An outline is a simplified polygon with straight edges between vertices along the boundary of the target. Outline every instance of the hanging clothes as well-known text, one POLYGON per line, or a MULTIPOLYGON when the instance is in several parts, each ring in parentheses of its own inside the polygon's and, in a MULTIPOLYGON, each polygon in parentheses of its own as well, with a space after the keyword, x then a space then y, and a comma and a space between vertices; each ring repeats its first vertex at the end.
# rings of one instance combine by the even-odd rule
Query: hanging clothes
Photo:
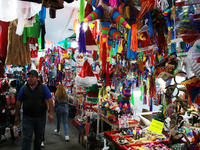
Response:
POLYGON ((33 24, 35 21, 35 17, 34 17, 41 9, 41 4, 31 2, 27 2, 19 1, 18 4, 18 8, 16 9, 19 9, 18 25, 17 26, 16 34, 20 36, 21 35, 23 34, 24 27, 31 26, 33 26, 33 24), (34 11, 35 8, 38 11, 34 11), (32 13, 35 12, 37 13, 32 13))
POLYGON ((24 43, 28 42, 26 41, 27 37, 30 37, 39 38, 40 34, 40 28, 41 30, 39 16, 37 13, 35 16, 35 21, 37 22, 33 23, 33 27, 25 27, 23 33, 23 43, 24 43))
POLYGON ((42 6, 42 8, 40 12, 39 13, 39 19, 41 27, 41 48, 44 49, 45 49, 45 36, 46 32, 45 25, 46 12, 46 8, 42 6))
POLYGON ((15 33, 16 31, 18 21, 17 19, 11 22, 10 23, 8 31, 8 39, 7 54, 5 64, 10 65, 22 65, 22 66, 26 65, 31 64, 31 57, 29 43, 29 39, 27 39, 27 43, 25 45, 23 42, 23 36, 19 36, 15 33))
POLYGON ((7 50, 8 36, 8 31, 9 23, 11 22, 6 22, 0 21, 0 58, 1 58, 5 59, 6 57, 7 50))
POLYGON ((30 42, 30 48, 31 54, 31 58, 37 58, 38 56, 38 48, 39 50, 38 43, 38 39, 36 38, 29 38, 30 42))
MULTIPOLYGON (((29 18, 33 16, 38 13, 41 9, 41 4, 37 3, 29 2, 25 2, 17 0, 0 0, 0 20, 3 21, 8 22, 12 21, 21 17, 25 18, 29 18), (24 14, 22 14, 23 10, 20 8, 30 8, 31 10, 29 14, 26 15, 28 16, 19 16, 24 14)), ((23 31, 23 26, 22 28, 22 33, 23 31)))

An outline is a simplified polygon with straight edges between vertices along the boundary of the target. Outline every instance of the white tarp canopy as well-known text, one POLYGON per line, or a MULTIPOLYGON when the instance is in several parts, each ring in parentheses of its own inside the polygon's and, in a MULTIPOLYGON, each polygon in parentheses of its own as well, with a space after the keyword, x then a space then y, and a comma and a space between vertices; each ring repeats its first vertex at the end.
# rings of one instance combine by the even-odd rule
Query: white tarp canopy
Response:
POLYGON ((65 8, 56 11, 56 17, 55 19, 51 19, 49 16, 49 9, 46 9, 46 18, 45 22, 46 26, 46 34, 45 39, 46 39, 54 43, 56 43, 62 41, 66 38, 71 36, 74 34, 73 29, 73 24, 75 19, 77 18, 80 4, 79 3, 81 2, 77 1, 73 1, 75 2, 69 4, 65 2, 64 7, 65 8))

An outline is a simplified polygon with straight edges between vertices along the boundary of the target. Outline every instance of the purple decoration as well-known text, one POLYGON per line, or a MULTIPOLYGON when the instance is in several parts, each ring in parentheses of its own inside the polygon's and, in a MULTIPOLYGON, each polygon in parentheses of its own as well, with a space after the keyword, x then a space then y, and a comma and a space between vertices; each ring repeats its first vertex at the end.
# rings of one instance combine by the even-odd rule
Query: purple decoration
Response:
POLYGON ((92 50, 87 50, 88 54, 92 54, 92 50))
POLYGON ((51 60, 52 59, 48 58, 48 64, 51 65, 51 60))
POLYGON ((120 0, 117 0, 117 6, 119 6, 120 2, 121 4, 120 0))
POLYGON ((62 81, 62 73, 63 72, 59 71, 59 77, 58 75, 59 81, 62 81))
POLYGON ((81 22, 80 26, 79 35, 79 39, 78 44, 79 48, 78 46, 79 53, 86 53, 86 43, 85 39, 86 41, 85 33, 83 29, 83 23, 85 22, 81 22))
POLYGON ((139 130, 136 130, 136 134, 139 134, 139 130))
POLYGON ((103 4, 107 4, 105 5, 109 4, 109 0, 103 0, 103 4))

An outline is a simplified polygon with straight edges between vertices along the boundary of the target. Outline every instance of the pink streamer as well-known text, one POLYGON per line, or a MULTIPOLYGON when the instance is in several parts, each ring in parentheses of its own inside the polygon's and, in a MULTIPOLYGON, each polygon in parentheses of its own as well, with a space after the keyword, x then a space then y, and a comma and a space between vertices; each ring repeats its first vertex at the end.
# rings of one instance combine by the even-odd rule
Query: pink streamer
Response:
POLYGON ((117 0, 109 0, 109 2, 111 6, 112 7, 116 7, 117 5, 117 0))

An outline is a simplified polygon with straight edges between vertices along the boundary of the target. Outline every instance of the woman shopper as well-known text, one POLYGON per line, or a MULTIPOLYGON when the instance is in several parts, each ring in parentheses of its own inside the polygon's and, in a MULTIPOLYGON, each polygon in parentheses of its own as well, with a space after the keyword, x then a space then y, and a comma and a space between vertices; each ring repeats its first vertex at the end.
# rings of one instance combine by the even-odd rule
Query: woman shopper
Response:
POLYGON ((57 106, 56 112, 57 120, 57 129, 54 130, 54 132, 56 135, 60 135, 60 128, 61 118, 63 119, 63 123, 65 132, 65 140, 68 141, 69 141, 68 128, 68 116, 69 114, 67 102, 69 101, 68 95, 64 86, 65 85, 59 84, 61 85, 58 85, 55 95, 55 106, 57 106))

